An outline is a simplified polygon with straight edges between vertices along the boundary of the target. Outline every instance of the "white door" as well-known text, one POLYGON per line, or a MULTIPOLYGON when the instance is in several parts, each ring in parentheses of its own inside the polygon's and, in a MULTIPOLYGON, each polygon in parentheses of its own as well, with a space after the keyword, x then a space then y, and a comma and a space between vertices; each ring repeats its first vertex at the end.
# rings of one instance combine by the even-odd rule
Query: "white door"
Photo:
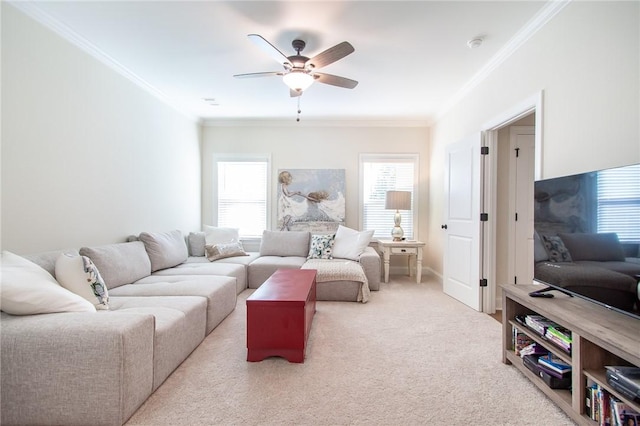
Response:
POLYGON ((510 147, 512 151, 511 165, 511 189, 512 211, 511 216, 513 221, 509 231, 511 235, 509 249, 510 257, 509 261, 512 284, 531 284, 533 280, 534 266, 533 244, 534 220, 533 210, 534 206, 534 189, 535 139, 533 126, 511 126, 510 131, 510 147))
POLYGON ((446 150, 445 169, 444 209, 442 229, 444 234, 443 290, 447 294, 459 300, 475 310, 482 311, 482 292, 480 286, 480 269, 481 225, 480 218, 482 169, 481 152, 482 137, 480 133, 448 146, 446 150))

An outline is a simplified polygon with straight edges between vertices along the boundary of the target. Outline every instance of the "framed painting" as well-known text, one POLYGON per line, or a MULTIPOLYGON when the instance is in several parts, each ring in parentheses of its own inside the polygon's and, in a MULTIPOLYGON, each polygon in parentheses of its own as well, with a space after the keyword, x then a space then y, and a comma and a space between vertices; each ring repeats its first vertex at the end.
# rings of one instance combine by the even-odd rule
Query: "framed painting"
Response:
POLYGON ((335 232, 340 224, 345 225, 345 169, 280 169, 278 175, 278 183, 277 202, 278 206, 277 227, 281 230, 302 230, 323 233, 335 232))

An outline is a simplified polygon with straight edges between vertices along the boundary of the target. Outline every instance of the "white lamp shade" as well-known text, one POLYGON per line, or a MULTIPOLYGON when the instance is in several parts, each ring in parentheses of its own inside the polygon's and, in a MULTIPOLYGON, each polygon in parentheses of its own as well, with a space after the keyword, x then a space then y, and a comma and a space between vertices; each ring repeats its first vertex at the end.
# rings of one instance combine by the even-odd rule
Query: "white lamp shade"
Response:
POLYGON ((386 196, 385 205, 385 209, 404 210, 411 210, 411 195, 412 195, 410 191, 387 191, 386 196))
POLYGON ((312 84, 314 80, 313 76, 301 70, 293 70, 287 74, 283 75, 283 80, 288 87, 293 90, 298 91, 304 91, 312 84))

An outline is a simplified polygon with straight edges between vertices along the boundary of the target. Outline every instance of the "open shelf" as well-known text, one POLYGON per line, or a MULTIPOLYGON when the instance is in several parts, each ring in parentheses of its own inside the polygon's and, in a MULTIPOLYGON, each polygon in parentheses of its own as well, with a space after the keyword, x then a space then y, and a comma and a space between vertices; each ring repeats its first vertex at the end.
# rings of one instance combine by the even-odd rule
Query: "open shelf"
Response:
POLYGON ((503 362, 514 366, 578 424, 592 426, 596 424, 586 413, 586 389, 588 381, 596 383, 608 392, 640 412, 640 404, 622 396, 607 383, 604 365, 631 365, 640 366, 640 334, 638 330, 640 325, 637 320, 595 305, 581 299, 558 295, 552 299, 529 297, 528 293, 538 288, 531 285, 505 285, 503 289, 503 362), (539 377, 527 368, 520 357, 515 354, 512 338, 514 328, 524 334, 572 366, 572 383, 571 390, 552 389, 539 377), (516 315, 539 314, 570 330, 572 334, 572 354, 568 353, 563 349, 525 325, 515 320, 516 315))
POLYGON ((608 384, 604 370, 603 371, 597 370, 592 370, 586 369, 584 373, 586 377, 599 385, 607 390, 608 392, 627 404, 629 404, 635 411, 640 412, 640 404, 636 402, 629 399, 621 394, 608 384))
POLYGON ((543 336, 542 336, 530 328, 514 320, 509 320, 509 322, 512 327, 525 334, 537 343, 541 345, 548 350, 568 364, 571 364, 571 355, 543 336))

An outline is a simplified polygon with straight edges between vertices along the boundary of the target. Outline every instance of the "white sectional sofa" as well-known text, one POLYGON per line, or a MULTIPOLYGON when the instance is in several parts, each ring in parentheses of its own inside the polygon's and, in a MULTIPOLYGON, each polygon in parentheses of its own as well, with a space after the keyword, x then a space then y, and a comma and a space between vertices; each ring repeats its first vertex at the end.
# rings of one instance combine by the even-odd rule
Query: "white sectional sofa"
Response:
MULTIPOLYGON (((109 309, 86 312, 63 312, 34 315, 14 315, 2 312, 0 317, 1 425, 43 424, 86 425, 122 425, 235 307, 237 294, 248 288, 258 288, 277 268, 300 268, 306 263, 311 237, 309 233, 264 232, 260 252, 210 261, 201 252, 205 237, 204 233, 192 233, 186 240, 178 230, 164 233, 141 233, 138 241, 83 248, 70 252, 88 257, 95 265, 108 289, 109 309)), ((362 283, 350 281, 318 282, 317 295, 319 300, 335 300, 356 301, 362 283)), ((380 258, 373 248, 366 248, 359 258, 371 290, 378 290, 380 282, 380 258)), ((22 256, 55 277, 57 259, 65 250, 22 256)), ((8 291, 3 277, 3 299, 8 291)), ((247 337, 239 332, 238 340, 247 337)))

